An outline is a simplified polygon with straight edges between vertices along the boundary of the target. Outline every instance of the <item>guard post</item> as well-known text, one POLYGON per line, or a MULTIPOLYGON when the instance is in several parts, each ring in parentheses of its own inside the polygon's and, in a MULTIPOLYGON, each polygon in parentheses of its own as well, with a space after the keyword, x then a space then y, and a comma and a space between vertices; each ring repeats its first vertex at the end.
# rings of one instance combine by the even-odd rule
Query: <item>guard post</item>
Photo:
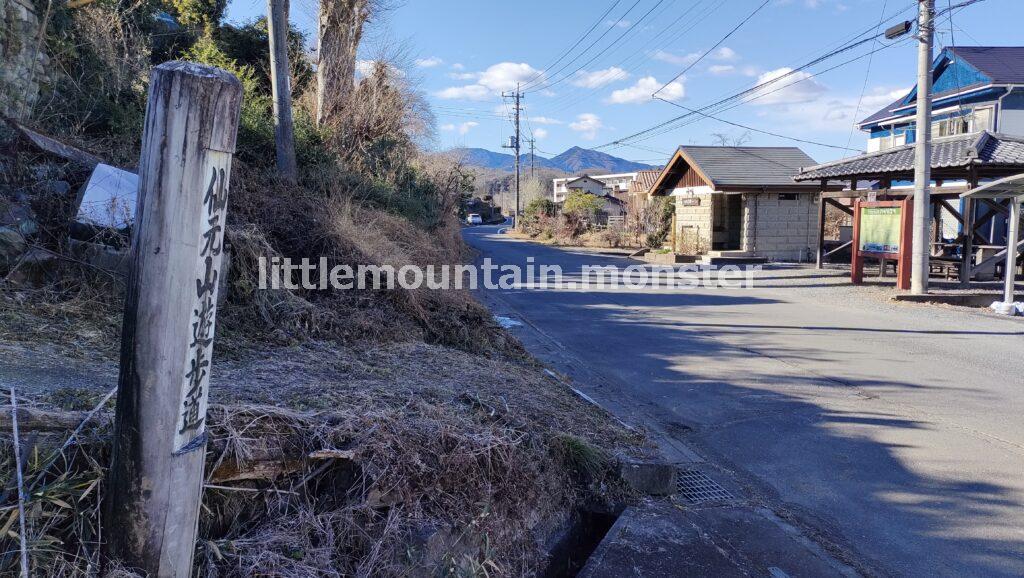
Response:
POLYGON ((235 76, 218 68, 185 62, 168 62, 156 67, 151 75, 139 166, 139 185, 131 247, 131 267, 126 293, 113 447, 103 512, 105 560, 118 559, 126 566, 154 577, 186 577, 190 575, 201 499, 206 440, 206 413, 218 286, 221 268, 229 177, 243 91, 235 76))

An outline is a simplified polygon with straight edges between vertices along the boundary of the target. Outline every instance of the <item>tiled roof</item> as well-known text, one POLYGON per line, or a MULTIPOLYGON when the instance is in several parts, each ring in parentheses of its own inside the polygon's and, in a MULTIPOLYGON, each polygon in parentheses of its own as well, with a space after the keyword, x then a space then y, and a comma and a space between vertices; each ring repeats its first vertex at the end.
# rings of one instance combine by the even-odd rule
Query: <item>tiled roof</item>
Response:
MULTIPOLYGON (((931 150, 931 165, 933 169, 967 167, 971 165, 995 166, 1019 165, 1024 172, 1024 138, 983 131, 979 133, 933 139, 931 150)), ((803 168, 793 179, 803 181, 912 172, 914 167, 914 145, 910 144, 882 151, 803 168)))
POLYGON ((649 192, 657 180, 663 169, 664 168, 658 168, 654 169, 646 169, 638 171, 636 179, 631 184, 630 192, 636 193, 645 192, 649 192))
MULTIPOLYGON (((959 59, 969 64, 986 76, 995 84, 1024 84, 1024 47, 969 47, 962 46, 947 48, 959 59)), ((914 103, 904 104, 905 95, 858 123, 863 125, 896 115, 895 110, 914 103)), ((933 101, 967 90, 986 85, 976 83, 933 94, 933 101)))
POLYGON ((710 146, 683 146, 679 149, 692 159, 697 169, 712 181, 714 188, 751 186, 755 187, 776 186, 791 186, 795 183, 792 178, 802 167, 811 165, 816 162, 800 149, 795 147, 732 147, 710 146))
POLYGON ((1002 47, 985 47, 962 46, 950 48, 954 54, 990 78, 997 84, 1024 84, 1024 46, 1002 47))

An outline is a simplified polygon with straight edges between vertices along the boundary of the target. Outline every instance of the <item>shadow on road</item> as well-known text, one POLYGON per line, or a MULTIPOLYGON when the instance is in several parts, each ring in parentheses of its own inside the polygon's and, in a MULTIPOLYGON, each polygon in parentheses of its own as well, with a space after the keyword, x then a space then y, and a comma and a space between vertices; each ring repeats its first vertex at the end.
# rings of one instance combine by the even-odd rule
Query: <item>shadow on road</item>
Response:
MULTIPOLYGON (((814 534, 853 550, 868 563, 869 571, 910 576, 1024 576, 1024 532, 1017 526, 1024 503, 1017 489, 990 480, 984 471, 974 471, 976 447, 987 447, 991 454, 1018 461, 1020 452, 1002 452, 963 432, 964 442, 943 455, 941 425, 928 418, 909 418, 875 399, 872 388, 903 389, 939 393, 941 389, 928 384, 813 373, 797 365, 802 360, 837 363, 846 353, 804 341, 786 346, 787 332, 846 332, 855 340, 862 334, 970 335, 1021 336, 1024 332, 814 326, 759 323, 743 319, 750 306, 778 303, 772 298, 734 293, 666 293, 507 291, 500 297, 543 331, 549 332, 595 371, 610 377, 593 395, 618 410, 676 426, 677 435, 727 470, 737 472, 749 492, 794 515, 814 534), (918 458, 927 449, 932 452, 925 461, 964 462, 956 475, 931 476, 907 456, 918 458), (759 350, 725 342, 739 331, 752 333, 751 341, 774 339, 768 364, 759 350), (697 309, 736 310, 736 323, 701 322, 697 309)), ((578 256, 535 245, 512 244, 480 236, 468 240, 497 261, 516 264, 529 256, 560 263, 567 272, 583 264, 605 264, 597 255, 578 256)), ((976 393, 973 388, 963 387, 964 396, 976 393)))

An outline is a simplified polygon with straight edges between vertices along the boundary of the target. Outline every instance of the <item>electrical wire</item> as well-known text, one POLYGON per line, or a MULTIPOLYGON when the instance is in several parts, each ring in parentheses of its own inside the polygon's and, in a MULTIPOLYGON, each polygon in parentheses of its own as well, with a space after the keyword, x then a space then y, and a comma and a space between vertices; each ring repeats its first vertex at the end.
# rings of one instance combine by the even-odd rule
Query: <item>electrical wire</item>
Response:
MULTIPOLYGON (((557 70, 551 74, 556 75, 569 66, 601 41, 614 27, 610 26, 605 30, 592 42, 572 59, 564 64, 557 70)), ((637 0, 615 21, 620 23, 641 1, 637 0)), ((543 76, 541 75, 525 84, 522 89, 527 90, 531 90, 543 76)))
POLYGON ((710 48, 702 54, 693 62, 689 64, 686 68, 656 90, 651 96, 653 98, 668 86, 677 80, 694 67, 698 63, 702 61, 709 54, 720 46, 740 28, 750 20, 766 6, 772 0, 766 0, 746 17, 742 20, 724 36, 720 39, 710 48))
MULTIPOLYGON (((785 73, 701 108, 702 112, 760 92, 761 94, 749 100, 755 100, 777 91, 764 92, 765 88, 784 79, 805 71, 809 68, 836 56, 847 52, 876 39, 877 35, 854 42, 833 50, 785 73)), ((683 119, 692 117, 695 113, 686 113, 632 134, 596 148, 602 148, 636 138, 673 124, 683 119)), ((806 80, 815 75, 804 76, 801 81, 806 80)), ((878 51, 874 50, 868 54, 878 51)))
POLYGON ((720 118, 682 105, 659 97, 654 97, 657 99, 677 107, 702 116, 706 118, 715 120, 726 124, 762 134, 785 139, 806 144, 810 144, 829 148, 863 153, 863 149, 853 149, 846 147, 799 138, 760 129, 720 118))
MULTIPOLYGON (((598 86, 593 87, 577 97, 573 92, 568 92, 555 100, 545 103, 545 110, 549 110, 551 114, 557 114, 585 100, 609 83, 617 79, 609 77, 615 69, 620 68, 625 71, 627 75, 637 62, 637 58, 642 58, 646 47, 651 44, 667 32, 674 29, 677 23, 692 12, 697 7, 705 0, 698 0, 672 21, 660 32, 646 42, 641 43, 637 49, 627 56, 607 69, 603 75, 597 79, 598 86)), ((676 32, 665 38, 663 44, 668 45, 691 30, 723 4, 727 0, 719 0, 718 5, 708 5, 704 12, 699 14, 676 32)))
MULTIPOLYGON (((860 94, 858 100, 854 115, 854 123, 851 124, 846 147, 849 147, 852 141, 853 135, 856 129, 856 122, 859 117, 861 107, 867 88, 873 61, 873 52, 867 62, 865 75, 860 94)), ((876 34, 883 22, 888 0, 883 0, 882 8, 878 23, 875 28, 876 34)), ((872 42, 872 48, 875 48, 876 42, 872 42)))
POLYGON ((544 72, 554 66, 575 49, 605 18, 622 0, 615 0, 608 8, 580 38, 549 65, 540 71, 533 77, 529 79, 525 82, 524 87, 533 83, 538 79, 543 76, 544 72))
POLYGON ((659 0, 650 9, 634 22, 607 46, 581 65, 571 72, 562 76, 555 81, 549 82, 531 90, 531 92, 548 89, 559 84, 572 77, 577 73, 582 70, 613 47, 641 23, 659 6, 665 2, 665 0, 659 0))

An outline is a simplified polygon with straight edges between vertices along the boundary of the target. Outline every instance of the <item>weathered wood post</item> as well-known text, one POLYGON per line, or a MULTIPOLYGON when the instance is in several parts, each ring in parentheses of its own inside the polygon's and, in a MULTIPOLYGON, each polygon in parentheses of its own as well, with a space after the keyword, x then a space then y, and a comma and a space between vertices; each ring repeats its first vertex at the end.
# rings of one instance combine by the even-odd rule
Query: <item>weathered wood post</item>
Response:
POLYGON ((132 264, 126 295, 113 451, 104 505, 105 555, 152 576, 190 576, 198 520, 206 443, 206 417, 209 378, 230 169, 243 91, 237 78, 221 69, 185 62, 167 62, 155 68, 151 77, 139 169, 140 180, 132 241, 132 264))

